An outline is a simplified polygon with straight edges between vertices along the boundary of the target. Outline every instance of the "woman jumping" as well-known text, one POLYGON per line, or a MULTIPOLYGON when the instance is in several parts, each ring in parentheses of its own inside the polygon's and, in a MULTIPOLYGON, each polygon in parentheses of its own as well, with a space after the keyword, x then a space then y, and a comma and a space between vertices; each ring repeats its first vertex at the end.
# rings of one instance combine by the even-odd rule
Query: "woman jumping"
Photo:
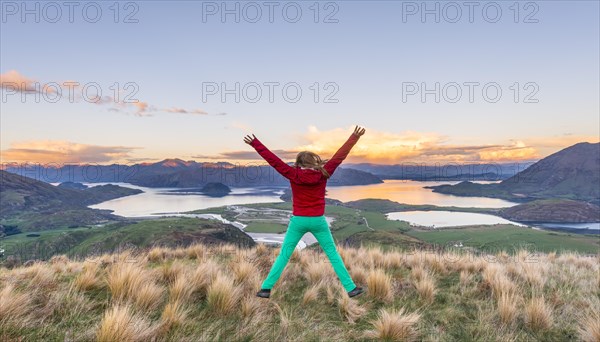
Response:
POLYGON ((291 182, 293 211, 281 249, 267 277, 262 284, 261 289, 257 294, 258 297, 269 298, 271 289, 278 280, 289 260, 297 244, 306 232, 311 232, 315 237, 329 259, 340 281, 350 297, 356 296, 364 292, 362 288, 355 285, 350 276, 337 249, 324 214, 325 208, 325 192, 327 180, 347 156, 360 137, 365 133, 365 129, 356 125, 354 132, 330 160, 324 161, 317 154, 307 151, 298 153, 295 165, 291 166, 285 163, 260 142, 254 135, 245 137, 244 142, 250 145, 279 173, 291 182))

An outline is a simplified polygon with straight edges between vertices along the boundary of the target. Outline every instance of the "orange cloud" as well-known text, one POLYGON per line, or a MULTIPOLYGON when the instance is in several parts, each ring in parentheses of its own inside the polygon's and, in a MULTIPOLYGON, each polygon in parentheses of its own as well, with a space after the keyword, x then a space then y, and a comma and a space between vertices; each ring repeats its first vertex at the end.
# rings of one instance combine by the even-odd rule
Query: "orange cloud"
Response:
POLYGON ((0 74, 0 87, 8 90, 12 90, 17 92, 28 93, 41 93, 52 94, 56 93, 56 87, 63 85, 67 82, 63 82, 59 84, 42 84, 36 80, 28 78, 24 76, 15 70, 11 70, 3 74, 0 74))
POLYGON ((199 109, 190 110, 176 107, 171 108, 165 109, 166 112, 174 113, 191 114, 199 114, 204 115, 208 114, 206 111, 199 109))
POLYGON ((88 163, 97 163, 116 162, 130 158, 130 153, 135 149, 140 147, 113 146, 103 146, 77 143, 66 141, 44 140, 42 141, 30 141, 13 143, 10 148, 0 151, 0 159, 2 163, 88 163))
MULTIPOLYGON (((570 135, 517 140, 510 140, 506 143, 486 144, 462 144, 452 143, 449 137, 433 132, 423 132, 407 131, 396 133, 378 131, 367 128, 367 132, 357 143, 348 157, 347 162, 354 163, 365 162, 385 164, 390 164, 412 162, 429 164, 440 163, 493 162, 513 162, 538 160, 561 149, 582 141, 597 142, 598 138, 570 135)), ((307 132, 298 136, 299 144, 292 148, 284 150, 277 150, 278 146, 267 146, 284 160, 292 160, 298 151, 309 150, 319 154, 324 158, 330 158, 351 134, 353 127, 339 128, 323 131, 314 126, 310 126, 307 132)), ((252 150, 224 152, 214 156, 206 155, 196 156, 194 158, 216 160, 257 160, 261 158, 252 150)))
MULTIPOLYGON (((124 100, 118 100, 111 96, 97 96, 91 99, 83 97, 81 93, 76 92, 74 102, 86 102, 101 105, 112 105, 108 111, 123 112, 127 112, 127 108, 133 107, 135 110, 134 114, 141 117, 152 116, 150 112, 184 113, 189 114, 209 114, 202 109, 187 109, 176 107, 158 109, 147 102, 143 101, 133 102, 124 102, 124 100)), ((82 85, 75 81, 65 81, 53 83, 42 83, 24 76, 15 70, 11 70, 3 74, 0 74, 0 87, 16 92, 27 93, 56 93, 56 86, 65 87, 63 93, 63 97, 67 98, 66 94, 70 88, 78 89, 82 85), (45 85, 54 85, 47 87, 45 85)), ((126 98, 126 94, 119 94, 118 99, 126 98)), ((216 113, 213 115, 224 115, 227 113, 216 113)))

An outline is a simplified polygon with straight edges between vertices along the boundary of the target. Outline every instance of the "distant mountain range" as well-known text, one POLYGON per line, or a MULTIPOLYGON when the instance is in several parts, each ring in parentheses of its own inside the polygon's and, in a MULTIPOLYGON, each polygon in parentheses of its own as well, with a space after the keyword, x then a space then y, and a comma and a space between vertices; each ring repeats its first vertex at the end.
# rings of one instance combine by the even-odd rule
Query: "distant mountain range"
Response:
POLYGON ((119 219, 107 211, 86 208, 89 205, 102 202, 112 199, 140 193, 140 190, 111 185, 98 186, 85 189, 79 189, 57 186, 0 170, 0 236, 8 230, 13 231, 20 230, 24 231, 42 229, 48 229, 60 227, 78 226, 97 223, 103 221, 119 219))
MULTIPOLYGON (((238 165, 226 162, 212 163, 201 163, 194 161, 184 161, 180 159, 166 159, 156 163, 143 163, 132 165, 122 165, 118 164, 106 165, 66 165, 59 168, 34 165, 26 167, 7 167, 6 171, 29 177, 46 182, 124 182, 147 187, 174 187, 178 188, 201 187, 210 183, 222 183, 231 187, 278 186, 288 186, 289 182, 268 165, 238 165)), ((375 184, 383 182, 380 178, 368 172, 347 168, 340 167, 328 182, 330 186, 375 184)))
POLYGON ((495 181, 499 181, 509 178, 531 166, 534 162, 524 162, 522 163, 484 163, 478 164, 470 163, 468 164, 456 163, 445 164, 441 165, 437 164, 411 163, 388 165, 382 165, 369 163, 349 164, 345 164, 346 167, 374 174, 382 179, 394 179, 424 181, 472 181, 476 180, 495 181))
POLYGON ((568 199, 600 204, 600 143, 583 143, 573 145, 538 161, 523 171, 499 183, 491 184, 478 184, 465 181, 455 185, 443 185, 430 187, 436 192, 462 196, 479 196, 501 198, 516 201, 529 201, 537 199, 568 199))

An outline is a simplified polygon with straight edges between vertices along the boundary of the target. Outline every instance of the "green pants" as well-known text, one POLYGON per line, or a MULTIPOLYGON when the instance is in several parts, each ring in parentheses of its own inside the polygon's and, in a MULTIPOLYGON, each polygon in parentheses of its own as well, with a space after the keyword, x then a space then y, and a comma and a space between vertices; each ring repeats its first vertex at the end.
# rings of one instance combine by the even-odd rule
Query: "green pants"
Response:
POLYGON ((326 254, 334 270, 346 291, 351 291, 356 287, 349 274, 337 249, 327 222, 325 216, 292 216, 279 253, 267 277, 262 284, 262 289, 271 289, 278 280, 280 276, 287 264, 299 241, 305 233, 310 232, 314 235, 323 250, 326 254))

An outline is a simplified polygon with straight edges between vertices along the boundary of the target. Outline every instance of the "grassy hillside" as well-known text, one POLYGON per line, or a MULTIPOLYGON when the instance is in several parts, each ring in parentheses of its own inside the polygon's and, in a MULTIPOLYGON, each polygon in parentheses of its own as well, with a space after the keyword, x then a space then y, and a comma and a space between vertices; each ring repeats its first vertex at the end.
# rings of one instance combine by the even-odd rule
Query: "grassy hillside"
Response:
POLYGON ((140 190, 111 185, 98 186, 82 190, 59 187, 37 180, 0 170, 0 237, 4 231, 29 231, 82 226, 119 219, 108 211, 87 208, 87 205, 93 204, 121 197, 140 193, 140 190), (4 225, 11 228, 5 230, 4 225))
POLYGON ((356 284, 367 287, 366 293, 352 299, 348 298, 323 254, 310 250, 296 251, 268 300, 254 297, 279 250, 260 245, 246 249, 224 245, 211 247, 200 244, 178 249, 157 248, 137 253, 127 251, 76 262, 60 255, 49 261, 13 269, 0 268, 0 335, 2 340, 169 341, 365 341, 383 340, 406 341, 598 341, 600 337, 600 258, 571 254, 533 254, 522 251, 512 257, 505 253, 483 256, 467 254, 421 252, 403 253, 376 249, 338 247, 356 284))
MULTIPOLYGON (((373 199, 345 202, 343 206, 326 205, 326 215, 335 219, 331 225, 332 234, 338 242, 355 246, 362 244, 403 250, 414 247, 443 248, 457 241, 462 241, 465 247, 491 252, 495 252, 501 249, 512 253, 521 248, 543 252, 562 251, 574 251, 582 253, 594 253, 600 251, 600 236, 575 234, 538 230, 512 225, 482 225, 452 228, 440 228, 433 231, 422 227, 411 226, 408 222, 387 219, 385 213, 394 211, 417 210, 444 210, 483 213, 499 215, 501 209, 489 208, 475 208, 441 207, 430 205, 408 205, 387 200, 373 199)), ((285 203, 267 203, 206 209, 194 211, 194 213, 212 213, 219 214, 228 219, 242 222, 248 224, 247 231, 269 233, 285 233, 291 211, 291 204, 285 203), (241 213, 235 208, 251 208, 241 213)))
POLYGON ((585 142, 576 144, 555 153, 539 161, 515 175, 496 184, 478 184, 465 181, 455 185, 443 185, 430 187, 436 192, 461 196, 478 196, 502 198, 515 201, 558 198, 585 201, 600 205, 600 154, 600 143, 589 143, 585 142))
POLYGON ((452 246, 456 243, 462 242, 464 247, 491 253, 505 251, 511 254, 521 249, 532 251, 549 252, 557 252, 576 251, 582 253, 600 253, 600 236, 543 231, 506 224, 499 224, 495 225, 485 225, 429 230, 414 229, 405 233, 424 242, 441 246, 452 246))
POLYGON ((183 218, 164 218, 134 222, 121 222, 100 226, 95 226, 66 229, 59 229, 12 235, 2 239, 1 247, 6 250, 5 254, 16 258, 12 262, 40 259, 46 260, 54 255, 61 254, 83 257, 115 252, 125 249, 141 249, 156 246, 175 247, 188 246, 195 243, 214 244, 230 243, 242 246, 254 246, 254 241, 249 236, 235 227, 214 220, 183 218))
POLYGON ((509 220, 521 222, 549 222, 558 223, 565 222, 569 223, 580 222, 586 223, 593 222, 600 222, 600 207, 590 203, 578 201, 558 199, 548 199, 546 200, 538 200, 503 209, 499 211, 499 215, 509 220))

